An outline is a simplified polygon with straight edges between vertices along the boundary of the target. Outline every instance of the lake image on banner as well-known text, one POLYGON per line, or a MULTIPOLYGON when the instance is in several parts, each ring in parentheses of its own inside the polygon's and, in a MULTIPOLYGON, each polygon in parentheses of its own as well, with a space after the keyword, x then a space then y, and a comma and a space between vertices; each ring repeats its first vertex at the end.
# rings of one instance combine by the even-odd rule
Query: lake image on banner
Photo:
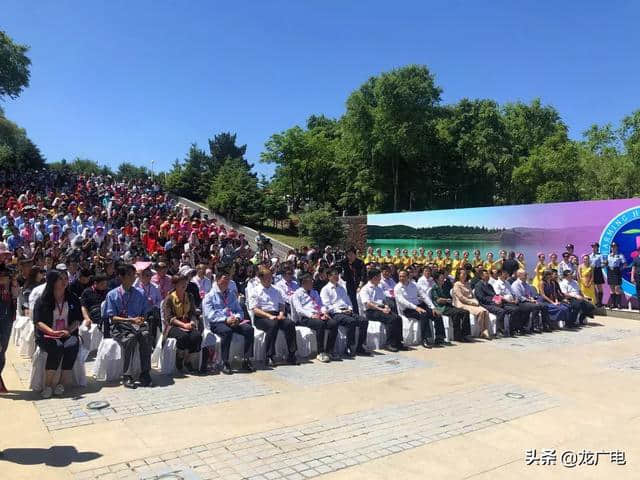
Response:
POLYGON ((578 257, 591 252, 591 243, 600 241, 606 226, 620 212, 640 205, 640 199, 622 199, 616 200, 502 206, 367 215, 367 245, 375 249, 380 248, 384 251, 398 248, 411 250, 423 247, 425 251, 450 248, 453 257, 453 251, 459 250, 461 258, 464 251, 468 251, 471 259, 475 249, 479 249, 484 260, 488 251, 493 253, 496 260, 500 249, 524 253, 527 270, 532 275, 539 251, 544 253, 548 264, 550 253, 557 253, 560 261, 567 244, 573 244, 578 257))

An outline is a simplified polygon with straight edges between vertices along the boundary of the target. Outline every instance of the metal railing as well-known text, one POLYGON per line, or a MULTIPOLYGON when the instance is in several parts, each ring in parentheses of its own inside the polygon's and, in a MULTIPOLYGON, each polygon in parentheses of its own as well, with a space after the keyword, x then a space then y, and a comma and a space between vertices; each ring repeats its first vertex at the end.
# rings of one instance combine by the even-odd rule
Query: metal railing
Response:
MULTIPOLYGON (((191 209, 198 209, 203 213, 207 213, 210 218, 215 218, 217 222, 226 226, 234 229, 238 232, 244 234, 250 245, 253 250, 257 250, 257 246, 255 240, 258 232, 254 229, 229 220, 222 216, 216 213, 211 211, 205 206, 185 198, 176 196, 175 198, 179 205, 183 205, 191 209)), ((294 247, 292 247, 263 233, 265 237, 269 238, 272 244, 274 254, 281 259, 286 258, 288 251, 294 247)))

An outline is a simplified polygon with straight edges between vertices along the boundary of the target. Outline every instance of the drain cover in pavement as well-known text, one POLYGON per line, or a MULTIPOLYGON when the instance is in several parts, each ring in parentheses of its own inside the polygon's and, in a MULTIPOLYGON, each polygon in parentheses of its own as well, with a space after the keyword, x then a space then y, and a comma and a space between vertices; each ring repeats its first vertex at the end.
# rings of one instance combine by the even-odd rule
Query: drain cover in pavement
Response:
POLYGON ((109 406, 109 402, 103 401, 92 401, 87 404, 87 408, 93 410, 100 410, 105 408, 109 406))

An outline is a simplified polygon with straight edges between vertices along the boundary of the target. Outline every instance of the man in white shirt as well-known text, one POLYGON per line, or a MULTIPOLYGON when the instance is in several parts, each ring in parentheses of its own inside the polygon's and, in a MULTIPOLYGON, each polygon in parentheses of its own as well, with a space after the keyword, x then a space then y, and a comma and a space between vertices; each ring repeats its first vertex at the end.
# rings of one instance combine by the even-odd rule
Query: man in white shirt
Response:
POLYGON ((507 280, 510 277, 507 271, 500 269, 495 271, 495 277, 492 285, 495 291, 496 295, 502 297, 502 302, 501 307, 511 312, 509 319, 509 327, 505 335, 521 330, 524 324, 528 323, 530 311, 532 310, 525 304, 520 305, 507 280))
POLYGON ((581 291, 577 282, 573 277, 573 274, 571 270, 565 270, 563 273, 563 278, 560 282, 560 289, 565 296, 570 302, 572 310, 581 312, 585 317, 594 318, 595 308, 594 304, 583 296, 581 291))
POLYGON ((199 298, 202 300, 211 289, 212 287, 212 281, 205 275, 206 269, 206 265, 202 264, 196 265, 196 273, 191 280, 198 288, 199 294, 199 298))
POLYGON ((385 304, 389 306, 394 313, 397 312, 397 307, 396 303, 394 290, 396 283, 391 275, 391 271, 389 265, 382 265, 380 269, 382 277, 380 283, 380 287, 383 289, 385 297, 385 304))
POLYGON ((434 306, 431 300, 430 295, 430 291, 433 287, 435 283, 432 277, 432 270, 430 266, 425 266, 423 269, 422 275, 417 282, 417 286, 420 292, 421 297, 432 311, 434 310, 434 306))
POLYGON ((310 328, 315 331, 317 340, 318 359, 322 362, 326 363, 332 360, 338 360, 340 357, 334 353, 336 339, 338 334, 338 322, 329 315, 327 309, 322 303, 320 296, 317 291, 313 289, 313 278, 309 273, 303 273, 300 278, 301 287, 294 293, 291 299, 292 311, 295 311, 297 318, 297 323, 303 326, 310 328), (325 334, 328 334, 325 348, 325 334))
POLYGON ((297 347, 295 325, 285 314, 285 301, 279 290, 272 285, 272 272, 264 266, 259 268, 258 277, 261 283, 253 290, 253 294, 249 301, 249 306, 254 314, 254 326, 266 333, 266 357, 265 362, 267 366, 275 366, 275 346, 278 330, 282 330, 285 335, 288 348, 288 364, 299 365, 296 356, 297 347))
POLYGON ((366 315, 367 320, 381 322, 387 327, 388 344, 385 349, 395 353, 399 350, 407 350, 407 348, 402 342, 402 322, 401 317, 391 310, 390 306, 384 303, 385 297, 384 292, 380 286, 381 278, 381 271, 374 267, 367 272, 368 283, 361 289, 360 294, 361 299, 366 315))
POLYGON ((294 272, 291 267, 287 267, 284 271, 281 279, 274 284, 274 287, 278 289, 285 300, 286 307, 285 313, 290 314, 291 299, 294 293, 298 290, 299 286, 294 277, 294 272))
POLYGON ((345 354, 350 357, 355 355, 368 356, 372 354, 366 350, 364 345, 366 341, 368 322, 363 316, 358 315, 353 312, 353 306, 346 290, 339 282, 339 269, 335 268, 331 268, 328 273, 328 283, 321 289, 320 296, 323 304, 326 308, 328 314, 342 326, 347 327, 347 348, 345 354), (355 342, 355 329, 359 327, 359 334, 355 352, 352 348, 355 342))
POLYGON ((433 344, 431 329, 431 318, 436 324, 436 343, 439 347, 445 343, 445 333, 443 321, 441 315, 435 316, 433 311, 427 306, 416 283, 410 280, 409 272, 404 269, 399 271, 399 281, 394 288, 395 297, 398 307, 398 311, 404 316, 420 321, 422 333, 422 345, 426 348, 432 348, 433 344))

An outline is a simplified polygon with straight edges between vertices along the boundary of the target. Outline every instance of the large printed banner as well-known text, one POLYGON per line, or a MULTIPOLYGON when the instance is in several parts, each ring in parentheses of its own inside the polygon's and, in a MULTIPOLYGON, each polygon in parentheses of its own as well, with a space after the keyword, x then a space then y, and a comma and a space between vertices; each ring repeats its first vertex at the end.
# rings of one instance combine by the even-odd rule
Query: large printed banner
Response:
MULTIPOLYGON (((640 198, 629 199, 521 205, 367 215, 367 246, 382 249, 383 255, 387 249, 406 248, 410 251, 422 247, 433 250, 448 248, 452 251, 469 251, 472 258, 474 249, 480 249, 483 259, 490 250, 497 258, 499 249, 511 250, 524 253, 527 270, 532 274, 539 252, 545 253, 548 262, 550 253, 557 253, 560 261, 567 244, 572 243, 579 257, 591 252, 590 243, 599 242, 601 254, 609 254, 611 242, 616 241, 629 266, 640 244, 640 198)), ((630 268, 626 268, 623 275, 623 289, 627 295, 635 295, 636 289, 630 278, 630 268)))

